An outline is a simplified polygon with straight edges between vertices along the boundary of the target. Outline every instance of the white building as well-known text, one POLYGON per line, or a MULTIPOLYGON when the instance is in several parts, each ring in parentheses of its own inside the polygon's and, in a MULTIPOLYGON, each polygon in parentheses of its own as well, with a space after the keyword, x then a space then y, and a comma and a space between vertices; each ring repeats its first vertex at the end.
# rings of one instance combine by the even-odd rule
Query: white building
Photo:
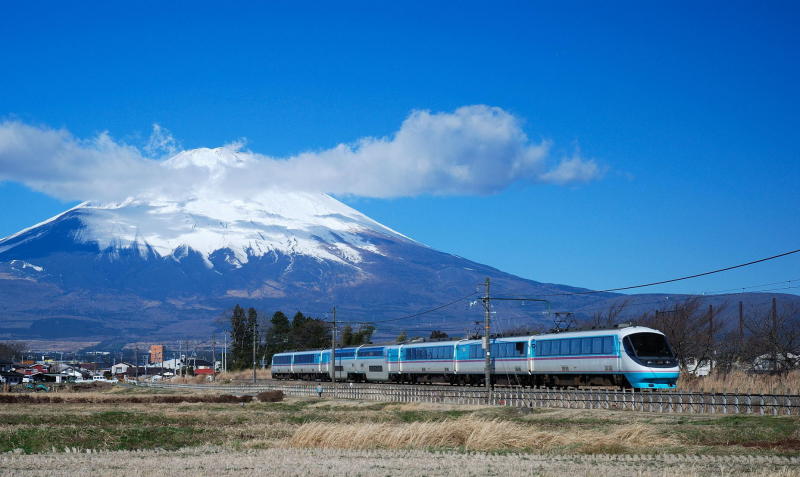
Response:
POLYGON ((133 367, 133 365, 128 363, 121 362, 116 364, 111 367, 111 373, 114 375, 121 374, 125 374, 128 370, 129 368, 133 367))

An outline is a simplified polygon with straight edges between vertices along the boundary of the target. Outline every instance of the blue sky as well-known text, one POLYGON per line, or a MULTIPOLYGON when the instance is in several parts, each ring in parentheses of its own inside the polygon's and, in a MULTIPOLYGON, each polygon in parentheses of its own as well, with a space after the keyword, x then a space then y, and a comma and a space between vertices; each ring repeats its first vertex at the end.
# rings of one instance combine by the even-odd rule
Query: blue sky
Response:
MULTIPOLYGON (((106 130, 116 141, 143 147, 155 122, 170 130, 184 148, 215 147, 246 137, 249 150, 281 158, 368 138, 393 136, 412 111, 452 112, 465 105, 488 104, 514 116, 532 143, 549 142, 553 158, 579 156, 600 166, 605 173, 591 181, 561 184, 516 180, 496 192, 438 195, 428 192, 391 198, 344 196, 346 202, 379 221, 429 245, 531 279, 595 288, 610 288, 708 270, 800 248, 798 114, 800 98, 798 7, 792 2, 679 2, 668 4, 569 2, 553 5, 524 2, 406 4, 277 2, 263 8, 246 3, 84 3, 66 6, 54 2, 2 7, 0 18, 0 118, 46 128, 64 128, 77 138, 90 138, 106 130)), ((56 214, 71 204, 31 190, 12 179, 0 184, 0 237, 56 214)), ((800 278, 800 255, 773 262, 646 291, 705 292, 800 278)))

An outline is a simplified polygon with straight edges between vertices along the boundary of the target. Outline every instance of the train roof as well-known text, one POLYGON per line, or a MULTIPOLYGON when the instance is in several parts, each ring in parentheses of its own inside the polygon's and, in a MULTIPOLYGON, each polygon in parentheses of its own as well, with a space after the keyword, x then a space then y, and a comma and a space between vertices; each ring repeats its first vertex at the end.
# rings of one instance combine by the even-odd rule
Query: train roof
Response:
MULTIPOLYGON (((495 342, 507 342, 511 341, 571 338, 590 336, 599 336, 612 334, 622 336, 640 332, 651 332, 663 334, 660 330, 638 325, 623 324, 611 327, 586 328, 532 335, 497 337, 490 338, 495 342)), ((433 346, 452 345, 459 342, 481 342, 482 338, 474 339, 452 339, 446 340, 412 341, 400 343, 384 344, 374 344, 370 343, 353 347, 336 348, 337 352, 355 350, 363 348, 384 348, 416 346, 425 347, 433 346)), ((278 353, 272 356, 306 353, 330 352, 331 348, 311 350, 289 351, 278 353)))

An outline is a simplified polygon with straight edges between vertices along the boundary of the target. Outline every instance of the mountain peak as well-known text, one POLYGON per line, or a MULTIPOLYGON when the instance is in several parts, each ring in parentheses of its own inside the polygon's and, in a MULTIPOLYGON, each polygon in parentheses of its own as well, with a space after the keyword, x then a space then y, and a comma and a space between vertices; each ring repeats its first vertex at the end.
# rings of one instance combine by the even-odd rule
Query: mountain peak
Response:
MULTIPOLYGON (((114 258, 128 248, 143 257, 153 255, 181 260, 190 249, 199 253, 210 268, 213 253, 224 250, 232 256, 226 261, 237 267, 248 262, 251 257, 259 257, 272 253, 288 255, 303 255, 322 261, 330 261, 352 266, 361 262, 366 253, 382 254, 373 239, 411 240, 375 221, 326 194, 318 193, 266 190, 247 201, 222 197, 212 198, 202 194, 181 200, 132 198, 116 203, 86 202, 49 220, 0 241, 0 252, 7 252, 31 240, 40 240, 50 229, 59 229, 78 244, 96 244, 99 253, 114 258), (68 221, 72 224, 65 233, 58 225, 68 221)), ((193 155, 175 156, 180 160, 206 160, 208 153, 193 155)), ((234 157, 223 151, 219 157, 225 160, 234 157)))
POLYGON ((203 167, 213 171, 220 170, 230 167, 238 167, 250 161, 248 156, 238 153, 238 151, 230 147, 219 147, 217 148, 200 148, 183 151, 168 159, 163 162, 163 166, 174 169, 180 169, 190 167, 203 167))

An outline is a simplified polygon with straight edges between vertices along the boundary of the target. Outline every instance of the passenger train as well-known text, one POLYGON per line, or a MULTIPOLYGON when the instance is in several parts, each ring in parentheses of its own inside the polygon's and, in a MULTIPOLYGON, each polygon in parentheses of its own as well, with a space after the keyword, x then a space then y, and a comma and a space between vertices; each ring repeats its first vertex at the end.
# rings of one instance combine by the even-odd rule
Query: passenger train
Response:
MULTIPOLYGON (((490 340, 492 383, 531 386, 613 386, 638 389, 674 388, 679 375, 678 362, 663 333, 654 329, 640 326, 622 326, 617 328, 574 331, 529 336, 494 338, 490 340)), ((335 379, 360 382, 423 383, 445 383, 463 385, 484 385, 485 356, 482 339, 449 341, 414 342, 392 345, 368 345, 335 349, 335 379)), ((331 349, 279 353, 272 357, 272 374, 275 379, 330 380, 331 349)))

